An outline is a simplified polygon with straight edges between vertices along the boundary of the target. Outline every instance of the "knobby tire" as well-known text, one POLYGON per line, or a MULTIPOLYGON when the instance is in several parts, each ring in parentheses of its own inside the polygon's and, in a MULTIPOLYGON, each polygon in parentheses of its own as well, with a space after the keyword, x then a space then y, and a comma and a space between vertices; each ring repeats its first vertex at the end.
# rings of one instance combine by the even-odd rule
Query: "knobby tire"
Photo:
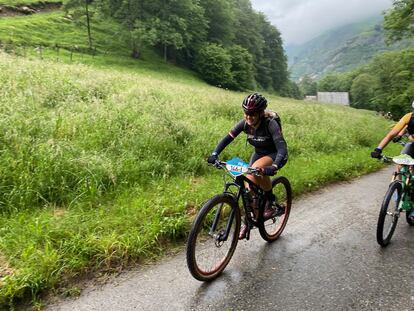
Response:
POLYGON ((292 191, 290 183, 286 177, 278 176, 272 180, 272 185, 273 193, 275 194, 277 203, 285 207, 285 212, 283 215, 266 220, 262 218, 259 222, 259 232, 262 238, 268 242, 273 242, 279 238, 285 227, 287 223, 290 214, 292 202, 292 191))
POLYGON ((390 241, 396 227, 398 221, 399 215, 398 209, 402 194, 402 186, 400 181, 396 180, 391 183, 386 193, 383 201, 381 207, 378 219, 377 230, 377 240, 378 244, 384 247, 388 245, 390 241))
POLYGON ((223 193, 213 197, 205 203, 197 215, 190 231, 187 243, 187 250, 186 255, 188 268, 193 277, 201 281, 211 281, 220 275, 229 262, 236 248, 241 224, 241 217, 239 208, 233 196, 229 194, 223 193), (216 236, 221 236, 226 230, 226 226, 230 220, 231 226, 229 235, 226 241, 222 241, 216 236), (211 233, 212 224, 216 218, 218 208, 220 211, 216 230, 211 233), (233 216, 230 215, 233 210, 233 216))

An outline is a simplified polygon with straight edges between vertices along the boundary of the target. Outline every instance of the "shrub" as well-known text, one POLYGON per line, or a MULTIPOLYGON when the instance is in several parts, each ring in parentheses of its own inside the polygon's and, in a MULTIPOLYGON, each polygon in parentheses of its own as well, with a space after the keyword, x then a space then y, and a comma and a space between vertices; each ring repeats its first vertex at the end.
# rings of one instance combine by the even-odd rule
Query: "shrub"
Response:
POLYGON ((196 60, 196 68, 204 80, 213 85, 221 87, 232 87, 233 79, 231 71, 232 64, 231 57, 226 49, 219 45, 214 43, 209 43, 202 46, 197 55, 196 60))

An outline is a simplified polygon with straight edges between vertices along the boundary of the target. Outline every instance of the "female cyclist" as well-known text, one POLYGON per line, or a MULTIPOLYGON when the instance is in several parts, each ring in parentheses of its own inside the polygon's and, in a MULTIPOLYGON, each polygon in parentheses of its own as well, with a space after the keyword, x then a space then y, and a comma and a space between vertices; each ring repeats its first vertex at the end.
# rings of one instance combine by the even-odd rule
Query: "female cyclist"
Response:
MULTIPOLYGON (((283 215, 284 211, 283 208, 277 205, 274 209, 275 196, 272 192, 272 187, 270 177, 276 174, 276 172, 286 164, 288 158, 287 145, 283 137, 281 129, 277 121, 268 114, 265 110, 267 106, 267 100, 261 94, 256 93, 248 95, 243 101, 242 106, 244 113, 244 119, 238 122, 234 127, 219 143, 207 160, 209 163, 214 164, 220 154, 225 148, 229 144, 243 131, 247 134, 247 140, 255 149, 250 160, 250 166, 260 169, 262 176, 248 175, 249 179, 260 186, 264 190, 266 194, 267 201, 264 213, 264 217, 267 219, 278 216, 283 215)), ((247 227, 245 223, 240 230, 239 239, 245 239, 247 231, 247 227)))

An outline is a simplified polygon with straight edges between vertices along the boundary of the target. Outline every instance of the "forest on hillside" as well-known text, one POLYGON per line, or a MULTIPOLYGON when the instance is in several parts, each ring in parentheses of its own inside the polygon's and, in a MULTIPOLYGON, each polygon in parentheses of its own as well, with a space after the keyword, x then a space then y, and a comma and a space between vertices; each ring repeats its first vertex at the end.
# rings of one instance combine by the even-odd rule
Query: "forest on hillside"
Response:
POLYGON ((297 90, 288 78, 287 59, 282 44, 280 32, 267 19, 264 14, 256 12, 252 7, 250 0, 103 0, 70 0, 64 4, 66 11, 76 18, 85 21, 88 31, 90 48, 93 48, 93 35, 89 32, 95 18, 109 18, 120 24, 126 31, 125 40, 130 47, 131 56, 141 58, 144 46, 151 46, 158 50, 165 60, 189 67, 199 73, 204 80, 213 85, 234 90, 261 89, 289 96, 297 90))
MULTIPOLYGON (((299 84, 302 92, 307 95, 316 95, 317 91, 325 91, 350 92, 351 106, 357 108, 373 110, 383 112, 391 112, 394 119, 398 119, 411 108, 411 104, 414 100, 414 47, 412 43, 410 48, 395 51, 391 51, 379 54, 366 64, 359 67, 351 71, 340 73, 330 73, 317 82, 309 76, 304 76, 299 84)), ((387 44, 394 44, 402 40, 407 40, 413 43, 414 35, 414 0, 394 0, 392 9, 385 15, 383 26, 385 30, 387 44)))
POLYGON ((378 15, 356 23, 349 24, 330 30, 319 36, 299 46, 286 46, 285 48, 288 58, 288 62, 291 80, 298 81, 302 77, 306 75, 314 78, 319 79, 325 75, 334 72, 346 72, 354 69, 369 62, 377 55, 388 51, 401 50, 410 46, 411 42, 406 39, 390 44, 385 43, 385 33, 383 25, 383 16, 378 15))

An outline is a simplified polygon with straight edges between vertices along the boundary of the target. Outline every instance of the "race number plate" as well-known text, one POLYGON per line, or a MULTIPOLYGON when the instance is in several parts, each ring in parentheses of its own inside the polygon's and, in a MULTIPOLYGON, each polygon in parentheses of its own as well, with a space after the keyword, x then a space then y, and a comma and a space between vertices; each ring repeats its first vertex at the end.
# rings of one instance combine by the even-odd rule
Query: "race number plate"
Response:
POLYGON ((237 157, 226 162, 226 169, 234 176, 238 176, 248 172, 248 167, 250 166, 241 159, 237 157))

